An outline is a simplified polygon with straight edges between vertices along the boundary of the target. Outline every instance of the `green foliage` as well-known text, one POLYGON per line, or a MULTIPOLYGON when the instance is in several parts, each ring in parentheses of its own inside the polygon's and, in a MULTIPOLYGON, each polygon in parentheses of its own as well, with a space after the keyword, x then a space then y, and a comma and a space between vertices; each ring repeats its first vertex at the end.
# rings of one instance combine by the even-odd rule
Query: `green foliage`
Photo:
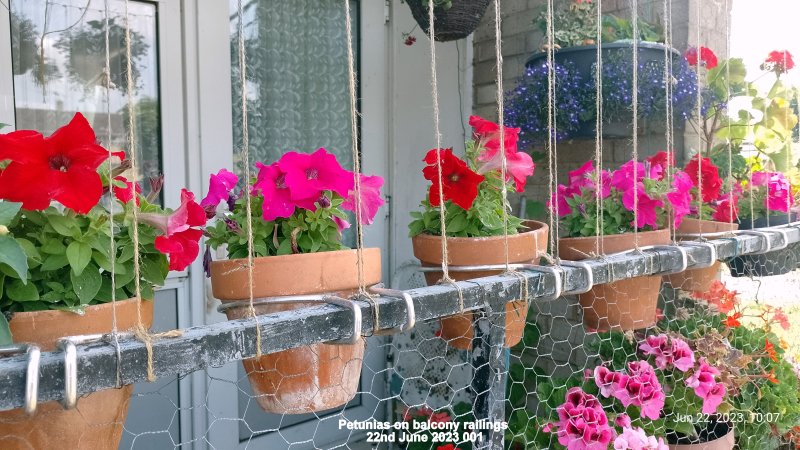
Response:
POLYGON ((318 201, 316 212, 299 208, 288 218, 279 218, 273 221, 264 221, 262 217, 262 208, 263 196, 244 196, 237 200, 233 211, 226 212, 223 220, 219 220, 206 228, 207 244, 214 249, 227 244, 228 257, 232 259, 248 257, 248 250, 246 200, 251 202, 253 234, 253 256, 258 257, 341 250, 348 248, 341 243, 341 235, 334 218, 346 220, 347 216, 340 207, 344 199, 337 194, 325 190, 324 197, 330 206, 322 207, 318 201))
MULTIPOLYGON (((112 232, 107 211, 100 207, 95 207, 86 215, 79 215, 70 210, 62 210, 52 206, 43 211, 20 210, 18 204, 0 202, 0 230, 7 234, 0 235, 0 310, 5 316, 21 311, 58 310, 81 312, 85 306, 112 301, 111 276, 113 258, 117 300, 134 297, 136 293, 133 264, 133 231, 130 205, 114 216, 114 227, 112 232), (115 243, 115 254, 110 253, 112 235, 115 243)), ((162 285, 168 272, 168 259, 154 248, 157 231, 149 226, 139 226, 141 279, 142 298, 152 299, 154 287, 162 285)), ((141 211, 146 212, 162 212, 159 208, 141 198, 141 211)), ((7 319, 0 320, 0 342, 9 334, 7 319)))
MULTIPOLYGON (((634 35, 633 24, 632 20, 626 19, 610 14, 604 14, 602 17, 603 30, 602 35, 603 42, 613 42, 623 40, 634 40, 634 35)), ((648 42, 659 42, 663 41, 663 31, 655 24, 639 19, 638 22, 638 40, 648 42)))

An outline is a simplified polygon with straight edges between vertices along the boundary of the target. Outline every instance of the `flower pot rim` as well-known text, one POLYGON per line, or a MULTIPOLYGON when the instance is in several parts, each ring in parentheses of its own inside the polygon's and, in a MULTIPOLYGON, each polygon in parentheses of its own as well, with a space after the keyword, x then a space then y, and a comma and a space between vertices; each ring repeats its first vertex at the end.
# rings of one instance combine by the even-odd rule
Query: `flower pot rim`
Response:
MULTIPOLYGON (((596 52, 598 45, 596 44, 585 45, 566 47, 555 50, 553 54, 558 55, 588 51, 596 52)), ((602 50, 619 49, 631 48, 633 45, 633 40, 626 40, 624 41, 617 41, 610 43, 602 44, 602 50)), ((640 41, 636 44, 638 49, 647 49, 663 51, 667 46, 662 43, 650 41, 640 41)), ((525 66, 530 67, 532 63, 547 56, 547 52, 537 52, 530 57, 526 62, 525 66)), ((673 56, 681 56, 681 54, 675 47, 670 47, 673 56)))
MULTIPOLYGON (((11 318, 19 317, 20 318, 26 318, 35 316, 42 317, 52 316, 53 318, 64 317, 68 318, 81 317, 85 317, 88 309, 98 309, 104 307, 110 307, 112 303, 121 304, 128 304, 139 300, 135 297, 129 297, 131 298, 118 299, 113 302, 111 301, 84 306, 84 313, 65 310, 51 309, 32 311, 23 311, 11 313, 11 318)), ((155 300, 142 298, 142 302, 151 302, 155 300)))
MULTIPOLYGON (((565 242, 585 240, 594 240, 598 238, 598 236, 581 236, 577 237, 559 237, 558 242, 565 242)), ((668 233, 670 232, 669 228, 664 228, 658 230, 638 231, 637 235, 642 235, 649 236, 659 234, 668 233)), ((620 236, 630 236, 634 235, 634 231, 622 233, 614 234, 599 235, 599 238, 604 239, 608 238, 612 238, 620 236)))
MULTIPOLYGON (((314 259, 315 255, 326 254, 334 254, 357 253, 358 249, 344 249, 340 250, 335 250, 319 252, 303 253, 257 257, 253 257, 254 263, 265 261, 280 263, 279 261, 291 259, 292 261, 296 261, 300 259, 314 259)), ((240 263, 249 259, 245 257, 246 258, 228 258, 211 261, 211 265, 219 266, 236 263, 240 263)), ((380 251, 380 247, 364 247, 362 252, 369 252, 380 251)))
MULTIPOLYGON (((530 229, 515 234, 487 236, 469 237, 444 237, 450 243, 484 241, 494 241, 507 239, 514 239, 522 236, 526 236, 532 233, 545 232, 549 229, 548 225, 543 222, 534 220, 524 220, 522 224, 526 226, 530 229)), ((427 233, 422 233, 412 237, 412 239, 431 240, 441 241, 441 236, 427 233)))

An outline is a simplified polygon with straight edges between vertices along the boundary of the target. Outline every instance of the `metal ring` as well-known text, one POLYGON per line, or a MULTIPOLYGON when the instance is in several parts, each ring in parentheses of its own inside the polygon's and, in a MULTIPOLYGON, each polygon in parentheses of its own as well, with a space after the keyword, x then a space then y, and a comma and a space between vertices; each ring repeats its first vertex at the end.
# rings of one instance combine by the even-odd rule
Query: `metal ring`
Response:
POLYGON ((586 274, 587 282, 585 286, 575 290, 563 292, 563 295, 576 295, 585 293, 591 290, 594 285, 594 279, 592 267, 587 262, 583 261, 560 261, 560 265, 567 267, 573 267, 583 269, 586 274))
POLYGON ((64 375, 65 379, 64 396, 62 404, 65 409, 72 409, 76 407, 77 403, 77 349, 75 343, 67 338, 58 341, 58 347, 64 351, 64 375))
POLYGON ((554 292, 552 296, 548 298, 539 298, 539 300, 548 301, 554 300, 562 296, 563 292, 563 285, 562 272, 554 266, 543 266, 531 264, 517 264, 520 268, 525 270, 549 274, 553 275, 555 284, 554 288, 554 292))
MULTIPOLYGON (((300 295, 276 297, 264 297, 253 300, 252 305, 272 304, 305 302, 314 303, 332 304, 353 310, 353 334, 350 338, 330 341, 327 343, 334 343, 355 344, 361 336, 362 326, 362 317, 361 308, 352 300, 345 299, 331 294, 316 294, 312 295, 300 295)), ((251 302, 244 299, 243 301, 227 302, 220 305, 217 309, 220 313, 228 310, 243 307, 250 306, 251 302)))
POLYGON ((764 249, 756 252, 750 253, 755 255, 768 253, 773 250, 770 239, 771 237, 769 233, 763 231, 757 230, 742 230, 738 232, 740 234, 758 236, 764 238, 766 244, 764 249))
POLYGON ((21 343, 0 348, 0 356, 8 356, 18 354, 25 352, 27 356, 27 361, 24 411, 29 415, 33 415, 37 409, 38 399, 39 373, 39 366, 41 354, 40 348, 34 344, 21 343))
POLYGON ((378 324, 373 325, 375 326, 374 334, 388 334, 400 332, 405 332, 415 327, 416 317, 414 304, 412 296, 406 292, 399 290, 386 288, 381 285, 371 286, 370 291, 379 295, 391 298, 401 299, 405 301, 407 315, 406 322, 399 327, 387 329, 378 329, 378 324))
POLYGON ((716 246, 713 243, 705 241, 685 241, 680 243, 683 246, 702 247, 706 248, 710 251, 711 257, 708 264, 700 264, 696 262, 693 268, 700 269, 709 267, 713 265, 717 262, 718 258, 718 254, 716 246))

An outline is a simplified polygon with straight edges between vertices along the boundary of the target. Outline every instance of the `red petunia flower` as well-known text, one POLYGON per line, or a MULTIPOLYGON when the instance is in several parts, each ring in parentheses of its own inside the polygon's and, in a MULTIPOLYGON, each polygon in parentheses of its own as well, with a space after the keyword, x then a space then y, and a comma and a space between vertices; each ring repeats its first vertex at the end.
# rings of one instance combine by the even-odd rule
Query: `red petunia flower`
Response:
POLYGON ((735 328, 741 326, 740 320, 738 320, 742 318, 742 314, 738 312, 735 312, 734 314, 727 316, 723 323, 728 327, 731 328, 735 328))
POLYGON ((442 445, 437 447, 437 450, 460 450, 459 448, 455 447, 455 445, 451 443, 447 443, 449 444, 442 445))
POLYGON ((181 206, 168 216, 153 214, 143 214, 139 216, 140 221, 151 224, 165 234, 156 237, 154 244, 157 250, 169 256, 169 269, 175 271, 182 271, 192 263, 199 253, 199 240, 203 234, 202 230, 198 229, 206 224, 206 216, 205 211, 200 205, 196 203, 194 194, 184 188, 181 193, 181 206))
POLYGON ((10 133, 0 140, 0 159, 11 159, 10 163, 0 176, 0 199, 22 203, 24 208, 30 210, 42 210, 47 208, 53 200, 81 214, 86 214, 99 202, 103 189, 100 176, 96 171, 98 166, 108 158, 108 151, 96 143, 96 136, 88 122, 81 113, 76 113, 71 122, 46 138, 38 133, 26 130, 10 133))
POLYGON ((708 203, 717 200, 719 197, 723 182, 719 175, 717 166, 708 158, 702 157, 698 154, 693 157, 686 166, 684 171, 689 175, 695 187, 699 188, 699 194, 703 202, 708 203))
MULTIPOLYGON (((656 178, 662 179, 666 176, 667 168, 675 165, 675 157, 674 153, 669 153, 665 151, 660 151, 645 160, 649 163, 651 168, 660 167, 661 169, 660 175, 656 178)), ((651 173, 653 172, 651 169, 651 173)))
POLYGON ((791 54, 788 50, 778 51, 777 50, 769 53, 769 55, 761 66, 762 69, 774 72, 779 75, 786 72, 794 67, 793 59, 791 54))
POLYGON ((698 61, 708 69, 712 69, 718 66, 718 59, 714 52, 709 48, 700 46, 699 53, 697 47, 691 47, 685 52, 684 56, 688 63, 693 66, 698 66, 698 61))
POLYGON ((715 221, 730 223, 736 222, 738 219, 738 196, 732 193, 731 193, 724 196, 717 206, 711 218, 715 221))
MULTIPOLYGON (((125 204, 131 201, 134 197, 134 183, 122 176, 118 176, 113 179, 117 182, 124 184, 124 188, 115 184, 113 186, 113 191, 116 198, 121 202, 125 204)), ((141 187, 138 183, 135 184, 136 200, 136 205, 139 206, 140 202, 139 195, 142 191, 141 187)))
POLYGON ((439 206, 440 200, 439 184, 438 180, 439 172, 437 161, 437 151, 441 160, 442 194, 445 201, 449 200, 467 211, 471 207, 478 193, 478 185, 484 181, 484 177, 471 170, 465 162, 454 155, 451 148, 447 149, 432 149, 426 155, 423 161, 429 165, 422 169, 424 177, 432 183, 429 193, 429 201, 432 206, 439 206))

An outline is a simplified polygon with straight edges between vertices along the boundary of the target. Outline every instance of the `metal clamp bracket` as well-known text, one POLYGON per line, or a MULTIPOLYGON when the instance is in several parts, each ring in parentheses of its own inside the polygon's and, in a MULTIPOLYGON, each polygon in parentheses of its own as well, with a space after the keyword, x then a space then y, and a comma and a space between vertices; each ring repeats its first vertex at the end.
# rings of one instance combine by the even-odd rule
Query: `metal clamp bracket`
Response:
POLYGON ((21 343, 0 347, 0 356, 9 356, 26 353, 28 361, 27 362, 24 411, 29 415, 33 415, 37 409, 38 397, 39 373, 39 365, 41 354, 40 348, 36 344, 21 343))
POLYGON ((650 246, 641 247, 637 250, 657 250, 655 251, 664 250, 674 250, 679 252, 681 256, 681 263, 680 268, 664 272, 660 272, 659 274, 664 275, 668 275, 680 273, 685 271, 688 267, 689 261, 688 254, 685 248, 683 248, 677 245, 654 245, 650 246))
MULTIPOLYGON (((317 294, 315 295, 304 295, 273 297, 267 297, 254 299, 252 303, 254 306, 268 304, 280 304, 305 302, 310 303, 331 304, 343 307, 351 310, 353 314, 353 330, 351 338, 330 341, 327 343, 344 344, 356 344, 361 337, 362 327, 362 314, 360 306, 355 303, 355 301, 346 299, 330 294, 317 294)), ((249 307, 251 302, 247 301, 225 302, 217 308, 219 312, 223 312, 229 309, 234 309, 242 307, 249 307)))
POLYGON ((712 243, 707 241, 685 241, 680 243, 683 246, 699 247, 706 248, 710 251, 711 257, 708 263, 706 264, 695 262, 694 268, 700 269, 709 267, 713 265, 717 262, 718 258, 718 254, 716 246, 712 243))
POLYGON ((784 247, 777 248, 773 248, 770 240, 771 236, 770 234, 764 231, 758 230, 740 230, 739 234, 756 236, 763 237, 765 241, 765 248, 756 252, 751 253, 754 254, 764 254, 774 250, 778 250, 784 248, 788 246, 788 242, 784 241, 784 247))
POLYGON ((585 285, 579 288, 568 291, 563 292, 563 295, 576 295, 585 293, 591 290, 594 285, 594 279, 592 267, 587 262, 581 261, 560 261, 561 266, 578 268, 583 270, 585 272, 587 281, 585 285))
POLYGON ((77 403, 77 345, 81 345, 105 340, 105 335, 101 334, 94 334, 92 335, 86 335, 62 337, 57 342, 57 347, 64 351, 64 372, 65 378, 64 397, 61 403, 65 409, 72 409, 76 407, 77 403))
POLYGON ((544 298, 540 298, 539 300, 548 301, 555 300, 563 295, 563 280, 562 276, 563 272, 556 266, 543 266, 531 264, 515 264, 514 266, 521 266, 516 268, 553 275, 555 284, 554 288, 554 292, 552 296, 544 298))
POLYGON ((406 323, 401 325, 400 327, 387 329, 377 329, 379 324, 375 324, 375 329, 374 334, 391 334, 401 332, 405 332, 411 329, 415 326, 416 319, 415 310, 413 299, 410 294, 400 290, 386 288, 380 285, 370 287, 370 291, 379 295, 392 298, 401 299, 405 301, 407 315, 406 319, 406 323))

